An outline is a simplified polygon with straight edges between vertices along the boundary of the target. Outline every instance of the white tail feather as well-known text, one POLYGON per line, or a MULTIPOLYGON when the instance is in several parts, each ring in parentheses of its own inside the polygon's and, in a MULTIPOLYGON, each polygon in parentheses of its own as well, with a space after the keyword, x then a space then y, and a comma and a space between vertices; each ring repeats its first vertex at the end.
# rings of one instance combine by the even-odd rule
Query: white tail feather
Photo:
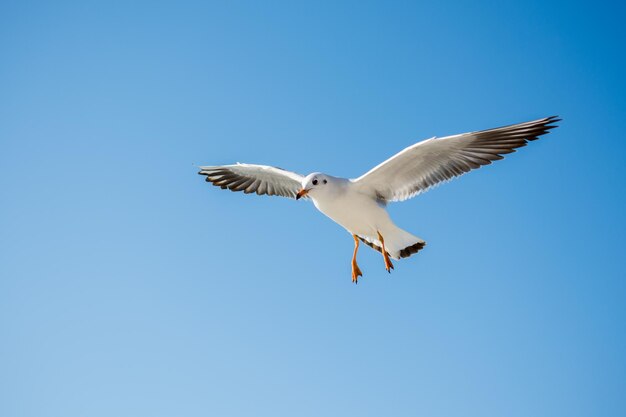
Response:
MULTIPOLYGON (((425 246, 426 242, 420 238, 415 236, 410 233, 392 224, 380 231, 385 243, 385 248, 391 258, 398 259, 408 257, 422 249, 425 246)), ((378 238, 379 237, 364 236, 360 236, 363 241, 371 246, 376 250, 381 251, 382 244, 378 238)))

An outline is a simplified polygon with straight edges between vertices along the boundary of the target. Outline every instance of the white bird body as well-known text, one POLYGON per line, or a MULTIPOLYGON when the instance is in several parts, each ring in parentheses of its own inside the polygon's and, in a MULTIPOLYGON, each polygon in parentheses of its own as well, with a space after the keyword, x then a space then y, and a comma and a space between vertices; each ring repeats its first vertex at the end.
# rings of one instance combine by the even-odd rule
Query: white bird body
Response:
POLYGON ((328 183, 323 187, 318 188, 315 192, 309 192, 308 196, 312 201, 317 209, 332 220, 347 230, 350 234, 358 236, 364 240, 378 247, 383 247, 377 236, 379 232, 384 238, 387 251, 392 258, 400 260, 400 251, 419 242, 424 243, 424 241, 401 229, 394 224, 385 208, 384 203, 376 199, 376 195, 365 194, 356 183, 348 179, 334 177, 321 173, 312 175, 327 179, 328 183))
POLYGON ((465 173, 497 160, 545 134, 561 119, 553 116, 528 122, 487 130, 424 140, 406 148, 356 179, 340 178, 321 173, 314 173, 305 177, 299 174, 271 166, 246 164, 201 167, 199 174, 206 176, 206 180, 221 188, 261 195, 276 195, 298 199, 302 197, 310 198, 318 210, 343 227, 354 236, 355 246, 352 262, 352 278, 354 283, 362 274, 356 263, 356 256, 360 240, 382 253, 387 271, 394 267, 388 257, 399 259, 409 257, 425 247, 423 240, 396 226, 389 217, 385 207, 387 203, 406 200, 465 173))

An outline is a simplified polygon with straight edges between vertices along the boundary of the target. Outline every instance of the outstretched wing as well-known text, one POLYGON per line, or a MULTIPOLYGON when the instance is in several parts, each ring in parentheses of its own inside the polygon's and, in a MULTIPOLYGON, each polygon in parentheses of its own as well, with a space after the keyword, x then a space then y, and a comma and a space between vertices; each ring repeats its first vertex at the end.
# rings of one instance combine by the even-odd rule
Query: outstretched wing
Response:
POLYGON ((428 190, 432 187, 499 159, 503 159, 502 155, 510 153, 545 134, 560 120, 556 115, 538 120, 487 130, 424 140, 405 149, 377 166, 362 176, 352 181, 364 191, 372 194, 385 201, 403 201, 428 190))
POLYGON ((275 167, 260 165, 238 163, 234 165, 214 166, 204 166, 200 167, 199 175, 206 175, 206 181, 211 183, 216 186, 233 191, 242 191, 247 194, 255 192, 259 195, 277 195, 296 199, 297 192, 301 189, 302 181, 304 177, 296 173, 288 171, 275 167))

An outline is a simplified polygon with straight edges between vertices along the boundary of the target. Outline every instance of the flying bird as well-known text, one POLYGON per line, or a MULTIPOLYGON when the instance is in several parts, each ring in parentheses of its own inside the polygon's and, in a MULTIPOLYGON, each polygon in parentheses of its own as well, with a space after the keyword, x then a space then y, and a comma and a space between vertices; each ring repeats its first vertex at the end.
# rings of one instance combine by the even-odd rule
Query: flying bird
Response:
POLYGON ((398 260, 409 257, 424 248, 426 244, 424 240, 396 226, 386 210, 387 203, 406 200, 472 170, 497 160, 549 132, 560 120, 557 115, 532 121, 493 129, 424 140, 406 148, 356 179, 341 178, 318 172, 305 176, 276 167, 239 163, 232 165, 200 167, 199 174, 206 176, 206 181, 225 189, 271 196, 275 195, 296 199, 310 199, 318 210, 347 230, 353 236, 354 246, 352 261, 352 282, 357 283, 362 273, 356 261, 359 242, 363 242, 382 254, 387 273, 394 268, 390 258, 398 260))

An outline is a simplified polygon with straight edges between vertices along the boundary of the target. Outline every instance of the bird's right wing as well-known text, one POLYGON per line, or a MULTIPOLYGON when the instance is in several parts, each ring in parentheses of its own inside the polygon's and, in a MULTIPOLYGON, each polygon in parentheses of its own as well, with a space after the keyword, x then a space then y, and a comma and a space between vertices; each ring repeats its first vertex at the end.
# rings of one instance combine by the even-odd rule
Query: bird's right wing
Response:
POLYGON ((477 168, 503 158, 503 154, 508 154, 547 133, 560 119, 554 116, 528 122, 487 130, 425 140, 417 143, 407 148, 383 162, 352 182, 362 191, 372 195, 385 202, 406 200, 435 186, 477 168))
POLYGON ((304 177, 299 174, 270 166, 238 163, 234 165, 212 166, 204 166, 200 167, 199 175, 206 175, 206 181, 211 183, 216 186, 233 191, 242 191, 247 194, 255 192, 259 195, 277 195, 295 199, 298 192, 301 188, 304 177))

